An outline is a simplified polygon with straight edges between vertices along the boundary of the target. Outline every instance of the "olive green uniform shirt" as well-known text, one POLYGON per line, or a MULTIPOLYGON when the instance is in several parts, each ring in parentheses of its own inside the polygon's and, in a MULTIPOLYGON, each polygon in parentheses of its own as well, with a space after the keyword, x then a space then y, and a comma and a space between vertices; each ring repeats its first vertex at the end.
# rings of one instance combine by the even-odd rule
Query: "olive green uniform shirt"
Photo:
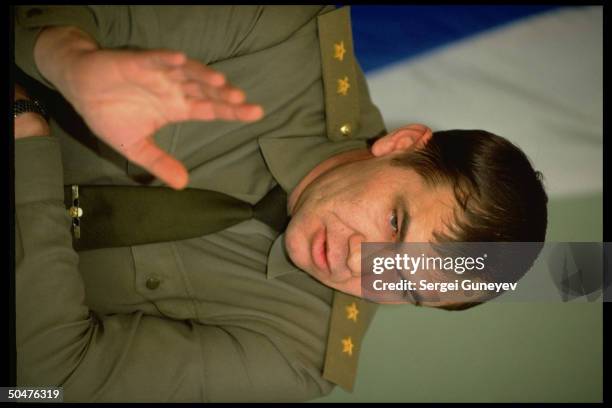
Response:
MULTIPOLYGON (((374 312, 373 304, 328 288, 294 266, 284 253, 283 236, 257 220, 248 220, 220 232, 183 241, 76 252, 72 249, 71 221, 63 204, 63 184, 161 185, 144 171, 121 157, 91 134, 57 93, 46 100, 52 115, 51 136, 20 139, 15 142, 17 357, 19 385, 62 385, 66 401, 302 401, 329 393, 335 382, 350 390, 354 379, 361 338, 374 312), (346 308, 360 308, 360 313, 343 316, 346 308)), ((16 18, 16 64, 27 74, 53 89, 37 70, 31 53, 39 30, 46 25, 73 25, 87 32, 104 48, 165 48, 179 50, 225 74, 230 82, 245 90, 250 102, 262 104, 266 117, 257 123, 221 122, 187 122, 166 126, 155 135, 156 143, 185 164, 190 174, 189 187, 216 190, 254 204, 278 183, 288 194, 315 165, 342 151, 365 147, 365 140, 385 131, 378 109, 371 103, 361 70, 354 58, 347 10, 330 7, 258 6, 135 6, 46 7, 31 6, 18 8, 16 18)), ((86 213, 81 228, 87 229, 86 213)))

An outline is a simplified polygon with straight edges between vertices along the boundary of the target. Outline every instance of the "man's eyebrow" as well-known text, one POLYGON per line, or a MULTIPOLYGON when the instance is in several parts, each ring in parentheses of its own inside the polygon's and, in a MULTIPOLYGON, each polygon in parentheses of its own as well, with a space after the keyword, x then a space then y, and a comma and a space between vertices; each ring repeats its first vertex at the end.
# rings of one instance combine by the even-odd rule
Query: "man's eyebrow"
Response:
POLYGON ((400 242, 401 243, 405 242, 405 239, 408 232, 410 222, 409 211, 409 206, 407 200, 406 202, 402 196, 398 196, 398 207, 402 214, 402 219, 401 228, 399 236, 400 242))

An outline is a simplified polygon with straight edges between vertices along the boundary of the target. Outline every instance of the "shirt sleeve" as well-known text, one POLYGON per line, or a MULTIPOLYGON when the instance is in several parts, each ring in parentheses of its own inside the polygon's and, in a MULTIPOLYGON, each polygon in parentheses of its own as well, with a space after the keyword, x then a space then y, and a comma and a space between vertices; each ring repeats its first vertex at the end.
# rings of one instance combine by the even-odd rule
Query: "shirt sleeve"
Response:
POLYGON ((15 144, 16 266, 17 379, 20 386, 63 386, 65 401, 157 402, 270 401, 299 401, 318 397, 331 391, 332 385, 321 378, 320 369, 297 355, 282 339, 264 335, 255 330, 226 325, 203 325, 190 320, 175 320, 147 315, 141 312, 129 314, 99 315, 86 306, 83 280, 79 271, 79 258, 71 244, 70 219, 63 205, 61 153, 57 139, 50 137, 33 137, 17 140, 15 144))
POLYGON ((53 85, 44 78, 38 70, 34 61, 33 52, 37 37, 46 26, 73 26, 89 34, 101 48, 166 49, 182 50, 190 57, 207 64, 253 51, 254 45, 261 47, 274 43, 283 33, 283 29, 288 30, 316 11, 317 7, 307 7, 297 13, 289 14, 297 23, 290 18, 280 19, 276 14, 284 15, 280 7, 267 8, 263 6, 125 6, 118 5, 70 6, 49 6, 34 5, 17 7, 15 19, 15 63, 27 74, 53 89, 53 85), (268 38, 255 35, 254 29, 262 19, 274 21, 278 29, 268 38))

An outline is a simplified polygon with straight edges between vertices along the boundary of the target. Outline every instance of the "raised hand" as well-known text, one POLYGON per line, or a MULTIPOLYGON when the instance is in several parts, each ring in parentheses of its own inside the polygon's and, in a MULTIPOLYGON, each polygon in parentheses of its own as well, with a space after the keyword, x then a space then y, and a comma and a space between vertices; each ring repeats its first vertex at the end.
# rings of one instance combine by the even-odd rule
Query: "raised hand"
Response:
POLYGON ((68 99, 82 116, 93 132, 133 162, 141 166, 174 188, 183 188, 188 182, 187 171, 181 163, 163 151, 154 143, 153 136, 156 131, 169 123, 191 120, 228 120, 253 121, 262 118, 263 112, 261 106, 246 104, 244 92, 228 84, 223 75, 193 60, 187 59, 184 54, 166 50, 136 51, 97 50, 82 56, 72 70, 72 75, 67 92, 68 99))
POLYGON ((37 65, 42 73, 49 79, 75 108, 96 135, 131 161, 141 166, 175 189, 184 188, 188 181, 188 174, 183 164, 155 145, 153 134, 162 127, 170 123, 191 120, 235 120, 247 122, 258 120, 263 116, 262 106, 245 103, 246 96, 243 91, 227 83, 224 75, 194 60, 188 58, 181 52, 166 50, 118 50, 100 49, 81 32, 76 33, 55 28, 44 31, 36 45, 35 54, 37 65), (75 44, 79 41, 87 45, 79 50, 75 44), (59 49, 56 53, 51 52, 54 47, 59 49))

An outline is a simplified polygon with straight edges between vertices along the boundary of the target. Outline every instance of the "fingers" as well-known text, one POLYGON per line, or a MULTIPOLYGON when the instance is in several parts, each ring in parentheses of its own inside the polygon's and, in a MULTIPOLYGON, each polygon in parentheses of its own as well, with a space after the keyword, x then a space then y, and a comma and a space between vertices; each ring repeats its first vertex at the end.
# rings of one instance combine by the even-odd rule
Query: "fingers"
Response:
POLYGON ((151 50, 135 54, 140 58, 142 64, 146 67, 155 69, 162 68, 169 68, 181 66, 187 62, 187 58, 185 54, 179 51, 163 50, 151 50))
POLYGON ((205 97, 205 94, 199 82, 193 81, 186 81, 181 84, 182 91, 186 97, 194 99, 201 99, 205 97))
POLYGON ((246 99, 246 95, 244 91, 228 83, 224 75, 196 61, 190 60, 185 65, 185 75, 187 79, 183 85, 183 89, 188 96, 195 98, 209 99, 213 104, 212 108, 216 113, 215 119, 251 121, 260 119, 263 115, 263 109, 258 105, 254 105, 244 104, 246 99), (237 106, 229 107, 228 104, 237 106))
POLYGON ((190 119, 195 120, 213 120, 217 119, 224 120, 237 120, 245 122, 249 122, 258 120, 262 118, 264 113, 263 109, 260 105, 250 104, 242 104, 238 105, 215 102, 207 100, 196 100, 191 102, 191 109, 189 115, 190 119))
POLYGON ((183 164, 158 147, 150 137, 134 145, 124 152, 127 158, 142 167, 174 189, 179 190, 185 188, 188 182, 188 173, 183 164))
MULTIPOLYGON (((260 105, 244 103, 246 99, 246 95, 244 91, 224 81, 223 85, 217 86, 211 85, 210 82, 206 82, 193 79, 194 69, 191 69, 187 75, 190 79, 182 83, 182 89, 185 95, 191 99, 191 111, 190 118, 196 120, 237 120, 245 122, 249 122, 258 120, 262 118, 264 113, 263 109, 260 105)), ((208 75, 202 71, 201 75, 208 75)))
POLYGON ((243 121, 248 122, 260 120, 264 116, 264 112, 263 108, 259 105, 243 105, 237 108, 237 119, 243 121))
POLYGON ((206 87, 204 90, 208 97, 211 99, 234 104, 239 104, 243 103, 246 99, 245 93, 241 90, 232 86, 226 84, 225 86, 217 88, 213 87, 206 87))
POLYGON ((169 76, 174 79, 188 80, 192 80, 213 86, 221 86, 225 84, 225 76, 201 63, 188 58, 185 54, 179 51, 167 50, 156 50, 138 51, 134 53, 130 53, 130 58, 135 55, 136 60, 142 67, 152 69, 164 69, 169 70, 169 76))
POLYGON ((189 59, 183 53, 164 50, 156 50, 146 52, 148 64, 164 71, 164 75, 172 81, 178 83, 183 94, 186 98, 189 106, 188 119, 195 120, 237 120, 245 122, 260 120, 264 114, 263 109, 260 105, 252 104, 246 104, 246 95, 244 91, 228 83, 225 75, 197 61, 189 59))
POLYGON ((227 84, 220 87, 213 87, 206 85, 194 80, 187 80, 181 84, 182 89, 186 96, 193 98, 208 99, 214 101, 224 102, 234 104, 242 104, 246 99, 246 94, 240 89, 227 84))
POLYGON ((206 100, 193 100, 190 105, 190 110, 188 114, 189 119, 196 120, 202 120, 207 121, 214 120, 215 118, 214 104, 210 101, 206 100))
MULTIPOLYGON (((166 75, 172 79, 178 81, 185 81, 215 88, 220 88, 226 84, 226 80, 225 75, 193 59, 188 59, 184 53, 178 51, 164 50, 149 50, 135 53, 136 57, 145 68, 166 70, 166 75)), ((235 88, 229 88, 223 91, 227 97, 241 99, 240 90, 235 88)), ((243 100, 238 100, 237 104, 243 100)))
POLYGON ((221 73, 205 65, 194 60, 189 60, 184 64, 185 72, 187 79, 192 80, 215 87, 223 86, 226 82, 225 76, 221 73))

